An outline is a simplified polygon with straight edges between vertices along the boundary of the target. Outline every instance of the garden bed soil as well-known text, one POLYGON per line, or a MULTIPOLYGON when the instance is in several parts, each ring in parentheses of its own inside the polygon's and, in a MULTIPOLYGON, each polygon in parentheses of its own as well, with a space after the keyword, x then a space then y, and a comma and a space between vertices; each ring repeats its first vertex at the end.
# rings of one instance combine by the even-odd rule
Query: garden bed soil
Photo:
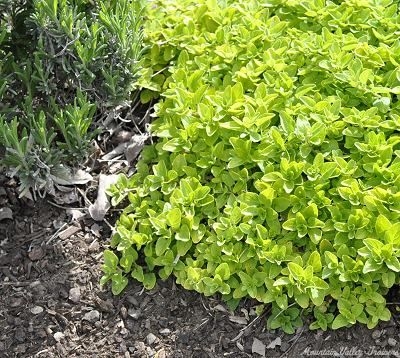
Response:
POLYGON ((88 218, 72 219, 65 209, 56 207, 44 199, 34 202, 17 198, 15 183, 0 174, 0 207, 12 210, 12 219, 2 218, 0 222, 0 357, 91 357, 95 358, 110 357, 171 357, 175 358, 204 357, 309 357, 313 356, 364 357, 400 357, 400 333, 396 301, 397 294, 394 290, 389 298, 394 315, 391 321, 383 323, 373 330, 358 325, 352 328, 326 332, 309 330, 305 326, 292 335, 265 330, 265 316, 258 319, 252 314, 255 302, 245 301, 235 313, 229 313, 218 297, 208 298, 194 292, 185 291, 171 280, 161 282, 151 291, 143 290, 142 286, 132 280, 126 290, 119 296, 113 296, 109 287, 100 287, 102 253, 109 241, 111 231, 106 222, 97 223, 88 218))

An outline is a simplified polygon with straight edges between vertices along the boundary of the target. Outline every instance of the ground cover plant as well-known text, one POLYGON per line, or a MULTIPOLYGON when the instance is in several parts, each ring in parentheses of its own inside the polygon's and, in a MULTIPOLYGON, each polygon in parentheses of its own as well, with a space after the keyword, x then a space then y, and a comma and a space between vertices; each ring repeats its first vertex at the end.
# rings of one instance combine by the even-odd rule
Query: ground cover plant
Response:
POLYGON ((310 328, 335 329, 361 322, 371 328, 381 320, 390 320, 385 297, 391 286, 399 283, 400 215, 399 103, 400 85, 400 19, 397 3, 390 0, 340 1, 268 1, 166 0, 152 2, 147 11, 146 40, 149 46, 140 83, 147 90, 142 93, 142 101, 160 95, 150 133, 159 140, 144 150, 135 175, 129 178, 124 176, 109 191, 115 204, 129 201, 117 224, 111 243, 114 249, 104 252, 104 283, 111 280, 114 294, 121 293, 131 276, 151 289, 158 278, 165 279, 172 274, 183 287, 209 295, 219 293, 233 308, 244 296, 260 301, 260 311, 270 303, 272 310, 267 323, 269 328, 280 328, 292 334, 306 316, 313 316, 310 328))
POLYGON ((54 192, 54 184, 64 183, 69 179, 68 165, 82 162, 88 154, 89 147, 95 133, 94 127, 117 106, 126 107, 134 100, 136 91, 134 84, 140 64, 142 45, 141 15, 142 1, 43 0, 22 0, 16 1, 0 0, 0 100, 0 145, 5 151, 1 164, 17 175, 21 183, 21 196, 33 188, 33 192, 54 192))

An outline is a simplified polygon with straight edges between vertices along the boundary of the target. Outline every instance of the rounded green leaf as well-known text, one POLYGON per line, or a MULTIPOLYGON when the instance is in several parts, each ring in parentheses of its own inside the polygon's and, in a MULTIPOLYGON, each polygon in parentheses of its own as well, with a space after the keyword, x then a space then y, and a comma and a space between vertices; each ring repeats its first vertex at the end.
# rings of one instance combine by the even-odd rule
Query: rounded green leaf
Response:
POLYGON ((230 271, 229 265, 226 263, 221 263, 215 270, 215 275, 219 275, 222 279, 223 280, 228 280, 231 274, 230 271))
POLYGON ((349 324, 348 320, 341 314, 337 315, 339 316, 336 316, 332 323, 332 329, 334 329, 334 330, 342 328, 348 326, 349 324))
POLYGON ((128 280, 126 277, 122 276, 122 273, 117 273, 112 276, 112 292, 115 296, 116 295, 120 294, 127 285, 128 284, 128 280))
POLYGON ((174 230, 178 230, 181 224, 181 210, 178 208, 172 208, 167 214, 167 222, 174 230))

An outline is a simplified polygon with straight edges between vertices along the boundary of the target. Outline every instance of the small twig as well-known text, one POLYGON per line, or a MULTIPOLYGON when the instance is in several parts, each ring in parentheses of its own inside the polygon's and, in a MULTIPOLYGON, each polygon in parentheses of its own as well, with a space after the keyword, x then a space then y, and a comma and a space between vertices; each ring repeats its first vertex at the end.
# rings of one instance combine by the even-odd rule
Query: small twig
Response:
POLYGON ((48 203, 51 205, 64 210, 88 210, 87 208, 83 207, 68 207, 57 204, 49 200, 48 199, 48 203))
POLYGON ((156 76, 156 75, 160 74, 168 68, 167 66, 163 68, 153 74, 152 77, 156 76))
MULTIPOLYGON (((128 112, 125 117, 127 118, 132 117, 136 117, 133 114, 137 107, 139 103, 138 101, 128 112)), ((139 127, 138 126, 135 120, 135 118, 131 118, 130 121, 133 123, 137 130, 139 134, 143 134, 139 127)), ((125 120, 124 120, 119 116, 120 119, 125 122, 125 120)))
POLYGON ((32 285, 34 283, 40 283, 40 281, 28 281, 20 282, 8 281, 6 282, 0 282, 0 286, 11 286, 22 287, 32 285))
POLYGON ((141 121, 138 124, 140 127, 145 120, 145 123, 147 123, 147 120, 150 114, 150 112, 153 108, 153 107, 151 104, 146 111, 146 112, 143 117, 141 121))
POLYGON ((289 305, 284 309, 279 312, 274 318, 275 319, 278 317, 289 308, 297 304, 298 303, 294 302, 293 303, 289 305))
POLYGON ((279 358, 284 358, 282 357, 287 356, 288 352, 293 348, 298 341, 302 335, 304 331, 304 325, 301 330, 299 335, 298 336, 294 341, 290 347, 283 353, 282 354, 279 358))
POLYGON ((134 104, 133 108, 132 106, 130 112, 135 112, 137 108, 138 108, 141 103, 139 99, 140 97, 140 93, 138 90, 135 94, 133 100, 132 98, 132 103, 134 103, 134 104))
POLYGON ((205 318, 203 322, 194 328, 194 331, 196 331, 202 327, 204 325, 208 323, 210 319, 209 318, 205 318))
POLYGON ((102 220, 108 225, 111 230, 114 230, 115 227, 111 225, 107 219, 105 218, 102 220))
POLYGON ((65 222, 49 239, 46 243, 47 245, 62 231, 67 224, 65 222))
POLYGON ((78 36, 70 41, 65 45, 63 49, 53 56, 53 58, 55 58, 63 55, 69 46, 79 39, 80 36, 78 34, 78 36))
POLYGON ((25 242, 30 241, 32 241, 46 235, 49 230, 50 229, 45 229, 37 232, 34 232, 27 237, 27 235, 25 234, 15 235, 14 237, 15 239, 26 238, 25 242))
POLYGON ((266 309, 266 310, 262 312, 259 316, 255 317, 249 324, 241 329, 238 335, 231 340, 231 342, 235 342, 239 340, 243 335, 246 330, 247 330, 252 326, 266 314, 269 310, 270 309, 266 309))
POLYGON ((204 304, 203 298, 204 297, 200 296, 200 299, 203 306, 207 313, 212 317, 214 316, 210 313, 210 309, 206 307, 205 302, 204 304))
MULTIPOLYGON (((96 160, 99 162, 116 163, 125 163, 128 161, 125 159, 100 159, 100 158, 96 160)), ((119 155, 120 157, 123 155, 119 155)))
MULTIPOLYGON (((134 119, 124 119, 120 116, 122 115, 118 115, 118 119, 122 121, 123 122, 127 123, 132 122, 135 127, 137 131, 140 135, 143 135, 142 131, 141 131, 137 125, 135 120, 134 119)), ((131 113, 129 112, 126 116, 126 118, 128 118, 128 117, 131 113)))
POLYGON ((42 350, 38 352, 33 356, 35 357, 39 357, 39 355, 43 354, 41 353, 45 353, 49 352, 49 349, 46 349, 42 350))
POLYGON ((92 205, 92 204, 88 198, 87 199, 86 193, 81 190, 80 188, 76 188, 80 193, 84 199, 84 200, 87 206, 88 204, 88 206, 92 205))

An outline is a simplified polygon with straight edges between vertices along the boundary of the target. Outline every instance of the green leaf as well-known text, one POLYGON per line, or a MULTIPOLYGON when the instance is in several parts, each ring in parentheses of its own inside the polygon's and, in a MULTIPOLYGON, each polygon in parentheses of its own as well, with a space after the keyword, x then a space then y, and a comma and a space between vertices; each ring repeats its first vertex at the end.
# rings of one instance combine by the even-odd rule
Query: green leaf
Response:
POLYGON ((389 288, 390 288, 395 284, 396 276, 394 272, 390 272, 390 271, 382 274, 382 280, 384 287, 389 288))
POLYGON ((375 228, 378 237, 382 237, 383 234, 390 229, 392 225, 391 224, 389 220, 383 215, 379 215, 376 221, 375 228))
POLYGON ((190 241, 190 236, 191 238, 190 231, 189 227, 185 224, 181 226, 179 232, 175 235, 175 239, 179 241, 183 241, 186 242, 190 241))
POLYGON ((273 200, 273 207, 276 212, 281 213, 279 212, 283 212, 286 210, 290 207, 291 203, 290 199, 282 196, 279 196, 273 200))
POLYGON ((289 219, 282 224, 282 228, 289 231, 296 231, 297 226, 296 219, 294 218, 290 218, 292 219, 289 219))
POLYGON ((154 273, 148 273, 144 274, 143 284, 145 288, 149 290, 154 288, 154 287, 156 283, 156 277, 154 273))
POLYGON ((389 111, 391 102, 390 98, 386 97, 382 97, 377 99, 373 102, 373 106, 377 107, 380 113, 385 113, 389 111))
POLYGON ((274 286, 285 286, 291 284, 291 282, 289 278, 287 277, 281 277, 274 281, 273 287, 274 286))
POLYGON ((293 277, 295 280, 299 280, 305 276, 304 269, 299 265, 293 262, 289 262, 288 264, 288 268, 290 273, 293 277))
POLYGON ((184 155, 178 153, 172 162, 172 166, 176 172, 180 175, 184 174, 183 173, 183 168, 188 165, 184 155))
POLYGON ((283 294, 283 295, 276 297, 276 304, 277 304, 279 308, 283 310, 287 308, 288 304, 288 298, 286 294, 283 294))
POLYGON ((103 254, 104 260, 104 265, 107 270, 107 272, 111 272, 116 271, 119 260, 117 256, 113 252, 109 250, 105 250, 103 254))
POLYGON ((138 254, 136 250, 131 247, 129 247, 124 251, 122 256, 119 262, 120 265, 124 270, 127 274, 130 271, 133 263, 134 262, 138 259, 138 254))
POLYGON ((134 279, 135 279, 140 282, 143 282, 144 280, 144 275, 143 268, 141 266, 137 266, 132 270, 131 275, 134 279))
POLYGON ((325 259, 328 265, 328 268, 336 268, 338 265, 338 259, 336 255, 329 251, 325 251, 324 253, 325 255, 325 259))
POLYGON ((377 263, 372 259, 368 259, 365 263, 363 269, 363 273, 365 274, 371 272, 375 272, 379 270, 382 266, 382 265, 377 263))
POLYGON ((280 122, 283 129, 286 135, 292 134, 294 132, 295 124, 295 123, 292 117, 285 111, 281 111, 279 114, 280 118, 280 122))
POLYGON ((234 152, 238 157, 240 159, 245 161, 249 159, 251 147, 251 141, 249 140, 243 140, 239 138, 233 138, 233 137, 229 140, 232 146, 233 146, 234 152))
POLYGON ((326 126, 322 123, 316 122, 311 128, 311 135, 309 139, 310 143, 314 144, 315 145, 321 145, 324 140, 326 136, 327 131, 326 126))
POLYGON ((320 306, 323 304, 325 298, 325 294, 321 291, 319 289, 311 288, 310 293, 311 291, 311 300, 315 306, 319 307, 320 306))
POLYGON ((383 321, 389 321, 391 317, 391 313, 390 313, 389 309, 385 308, 383 308, 380 313, 380 314, 379 318, 383 321))
POLYGON ((168 225, 170 225, 174 230, 178 230, 180 228, 181 222, 181 210, 178 208, 174 208, 170 210, 169 210, 166 216, 168 225))
POLYGON ((215 275, 219 275, 222 279, 223 280, 228 280, 231 275, 229 265, 226 263, 221 263, 215 270, 215 275))
POLYGON ((302 294, 295 295, 295 299, 298 304, 303 308, 307 308, 309 305, 309 296, 305 293, 300 293, 302 294))
POLYGON ((190 182, 186 179, 182 179, 180 182, 180 188, 182 192, 184 198, 188 198, 189 196, 193 191, 192 186, 191 188, 190 182))
POLYGON ((322 230, 318 229, 309 229, 308 232, 308 234, 311 240, 314 244, 318 244, 322 237, 322 230))
POLYGON ((356 318, 360 316, 364 310, 364 306, 362 304, 358 303, 357 303, 352 306, 351 311, 356 318))
POLYGON ((179 152, 183 144, 181 139, 179 138, 174 138, 169 140, 162 146, 163 150, 170 152, 179 152))
POLYGON ((371 292, 370 291, 369 298, 376 303, 380 304, 384 304, 386 302, 383 296, 377 292, 371 292))
POLYGON ((129 280, 120 273, 117 273, 112 276, 112 292, 115 296, 116 295, 120 294, 127 285, 129 280))
POLYGON ((155 252, 157 256, 162 256, 169 247, 171 243, 171 238, 166 238, 160 237, 159 239, 158 237, 155 247, 155 252))
POLYGON ((325 282, 325 281, 318 277, 313 277, 313 279, 312 279, 314 287, 320 290, 325 290, 329 289, 329 284, 325 282))
POLYGON ((191 247, 192 246, 192 242, 190 240, 188 241, 177 241, 176 245, 177 249, 177 252, 179 256, 185 256, 191 247))
POLYGON ((397 257, 393 256, 392 257, 385 261, 387 267, 391 270, 395 272, 400 272, 400 263, 397 257))
POLYGON ((380 254, 383 248, 384 244, 380 241, 376 239, 368 238, 363 240, 364 243, 368 249, 369 250, 373 253, 378 254, 380 254))
POLYGON ((348 326, 349 324, 348 320, 341 314, 337 315, 339 316, 336 316, 332 323, 332 329, 334 329, 334 330, 342 328, 348 326))

